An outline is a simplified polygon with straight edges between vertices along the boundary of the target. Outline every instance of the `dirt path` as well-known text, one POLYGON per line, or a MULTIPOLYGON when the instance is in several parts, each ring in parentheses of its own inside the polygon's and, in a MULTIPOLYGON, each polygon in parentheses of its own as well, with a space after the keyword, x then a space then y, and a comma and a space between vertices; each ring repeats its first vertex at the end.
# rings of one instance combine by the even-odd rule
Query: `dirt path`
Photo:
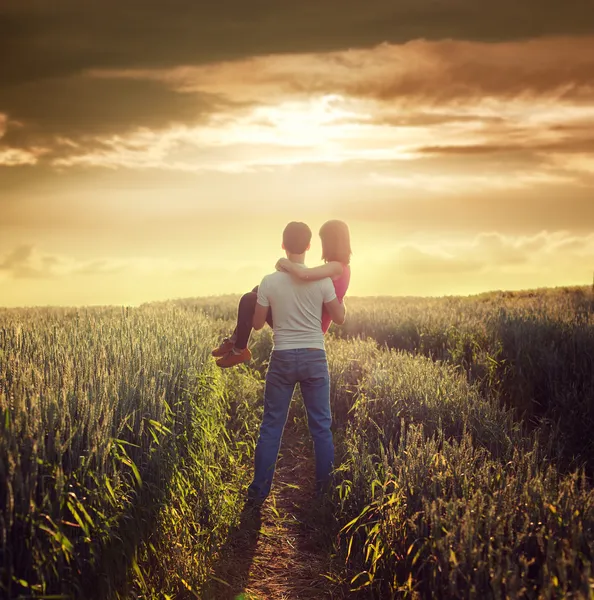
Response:
POLYGON ((203 592, 203 600, 257 600, 296 599, 300 600, 341 597, 332 589, 333 585, 322 575, 330 570, 328 539, 329 519, 314 497, 313 482, 313 459, 307 434, 292 422, 286 428, 274 482, 272 494, 259 512, 249 508, 243 511, 239 528, 231 532, 219 562, 214 567, 212 580, 203 592))

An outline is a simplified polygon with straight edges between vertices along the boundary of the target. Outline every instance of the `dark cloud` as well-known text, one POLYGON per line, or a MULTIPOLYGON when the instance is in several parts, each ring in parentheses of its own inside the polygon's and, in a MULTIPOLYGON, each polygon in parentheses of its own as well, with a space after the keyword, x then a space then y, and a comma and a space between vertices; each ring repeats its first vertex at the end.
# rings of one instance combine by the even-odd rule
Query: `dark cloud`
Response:
MULTIPOLYGON (((212 65, 188 65, 170 69, 119 69, 94 71, 110 74, 114 77, 161 80, 178 89, 217 93, 235 98, 265 103, 324 94, 337 94, 379 101, 382 106, 382 116, 398 125, 404 108, 411 116, 415 113, 426 122, 432 112, 436 122, 457 112, 458 121, 472 120, 473 115, 464 113, 464 105, 490 98, 506 100, 570 103, 580 106, 589 106, 594 98, 594 36, 577 37, 553 37, 503 42, 495 44, 454 40, 429 41, 420 39, 401 44, 381 44, 370 48, 324 53, 305 53, 288 56, 275 54, 219 63, 212 65)), ((497 116, 480 111, 492 124, 497 116)))
MULTIPOLYGON (((507 120, 503 117, 477 114, 458 114, 454 112, 432 112, 418 111, 418 112, 394 114, 389 113, 380 115, 367 122, 377 125, 386 125, 394 127, 427 127, 437 125, 460 123, 479 123, 487 125, 505 126, 507 120)), ((345 119, 345 123, 353 123, 352 119, 345 119)))
MULTIPOLYGON (((536 153, 562 153, 566 154, 579 153, 589 154, 594 152, 594 137, 590 136, 588 131, 581 130, 582 136, 570 136, 553 142, 520 140, 515 143, 497 143, 446 145, 423 146, 416 151, 422 154, 437 155, 457 155, 461 156, 474 155, 507 154, 530 151, 536 153)), ((553 131, 560 131, 558 128, 553 131)))
POLYGON ((312 52, 371 46, 385 41, 399 43, 418 38, 435 39, 449 38, 494 41, 549 35, 569 35, 590 33, 594 15, 594 8, 590 0, 567 0, 561 4, 556 0, 500 0, 456 0, 440 3, 429 0, 369 0, 363 4, 360 0, 308 0, 280 2, 276 0, 222 0, 207 3, 194 0, 142 0, 87 2, 76 0, 4 0, 0 12, 0 84, 73 74, 89 68, 156 67, 211 62, 267 53, 312 52))
POLYGON ((19 147, 48 144, 54 146, 57 137, 77 142, 79 137, 121 134, 140 127, 162 128, 174 123, 192 124, 204 119, 215 110, 229 107, 231 103, 209 94, 179 92, 168 88, 160 82, 144 80, 119 80, 86 76, 46 79, 5 86, 0 93, 0 110, 8 116, 8 125, 2 141, 6 145, 19 147))
MULTIPOLYGON (((481 43, 457 40, 442 40, 438 41, 416 40, 403 45, 384 45, 371 50, 334 54, 310 58, 312 69, 301 73, 272 73, 272 77, 285 77, 295 92, 340 93, 383 101, 410 101, 410 107, 427 106, 442 107, 446 104, 481 100, 485 98, 524 99, 553 97, 557 100, 588 104, 594 97, 594 37, 550 38, 503 42, 498 44, 481 43)), ((256 72, 251 76, 256 80, 263 77, 256 72)))
MULTIPOLYGON (((174 123, 190 125, 205 121, 213 114, 232 116, 250 104, 278 102, 283 97, 316 94, 342 94, 376 101, 371 124, 405 127, 466 123, 493 138, 483 145, 437 147, 433 145, 422 149, 428 153, 503 153, 508 146, 525 146, 526 131, 518 114, 515 123, 476 107, 473 115, 469 105, 488 99, 517 100, 529 126, 528 102, 538 102, 542 111, 548 102, 571 103, 576 109, 594 99, 594 36, 579 38, 551 38, 490 44, 455 40, 434 41, 417 40, 401 45, 381 45, 369 49, 325 54, 273 55, 205 66, 182 66, 172 70, 158 69, 158 60, 147 69, 86 70, 69 76, 44 77, 0 86, 0 133, 3 149, 52 149, 46 154, 32 153, 45 161, 110 151, 106 136, 125 134, 140 127, 161 130, 174 123)), ((547 123, 560 139, 540 150, 552 152, 590 152, 593 140, 570 123, 572 129, 562 130, 564 115, 560 110, 557 122, 547 123)), ((45 6, 47 19, 59 13, 60 4, 45 6)), ((554 119, 555 107, 551 104, 548 119, 554 119)), ((79 163, 66 160, 58 164, 69 166, 79 163)), ((26 159, 18 156, 10 160, 13 164, 26 159)), ((67 11, 60 15, 67 22, 67 11)))

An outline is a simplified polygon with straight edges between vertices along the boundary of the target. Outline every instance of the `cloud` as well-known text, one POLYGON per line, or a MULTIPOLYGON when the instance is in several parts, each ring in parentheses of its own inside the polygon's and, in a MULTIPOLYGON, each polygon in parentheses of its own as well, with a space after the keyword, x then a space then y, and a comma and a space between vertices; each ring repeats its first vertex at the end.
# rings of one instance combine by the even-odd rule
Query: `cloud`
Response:
POLYGON ((69 257, 41 252, 32 244, 21 244, 0 258, 0 272, 15 279, 27 279, 50 278, 79 274, 92 274, 113 272, 118 270, 123 266, 117 262, 105 260, 80 262, 69 257))
MULTIPOLYGON (((151 245, 152 252, 131 255, 126 252, 92 258, 83 258, 74 254, 53 253, 31 244, 19 244, 0 257, 0 284, 2 304, 8 306, 116 304, 139 304, 143 302, 217 293, 236 293, 253 287, 273 264, 274 255, 270 256, 265 268, 261 264, 239 261, 235 255, 226 261, 205 252, 202 259, 198 256, 188 257, 163 256, 151 245)), ((251 260, 258 253, 250 253, 251 260)))
POLYGON ((49 279, 67 277, 79 275, 102 275, 122 272, 130 269, 144 272, 156 270, 162 267, 172 266, 152 259, 120 259, 104 258, 89 260, 78 260, 70 256, 48 253, 40 250, 33 244, 21 244, 0 258, 0 271, 14 279, 49 279))
POLYGON ((406 275, 425 276, 439 273, 454 274, 466 274, 482 270, 485 266, 477 259, 466 256, 458 256, 426 251, 414 245, 408 245, 402 247, 395 256, 394 259, 399 270, 406 275))
POLYGON ((171 89, 157 81, 101 78, 81 75, 67 78, 46 79, 3 87, 0 97, 0 108, 3 112, 0 130, 4 132, 3 143, 7 145, 26 147, 32 145, 51 144, 57 153, 71 152, 82 144, 86 147, 92 147, 95 139, 112 135, 122 135, 140 128, 163 129, 180 123, 193 124, 205 121, 213 112, 228 109, 233 103, 209 94, 195 93, 188 94, 171 89))
POLYGON ((68 75, 90 68, 119 68, 208 63, 262 54, 316 52, 366 47, 385 42, 402 43, 417 38, 498 41, 550 35, 572 35, 590 32, 594 9, 588 0, 566 0, 561 10, 556 0, 502 0, 496 3, 485 0, 456 0, 442 6, 428 0, 370 0, 364 4, 357 0, 327 0, 320 2, 257 0, 247 3, 243 0, 227 0, 207 4, 190 0, 175 0, 166 4, 157 0, 134 0, 125 3, 109 0, 98 3, 81 3, 77 0, 57 0, 53 2, 23 2, 19 0, 5 0, 0 8, 0 52, 3 58, 0 74, 0 84, 68 75))
POLYGON ((17 246, 0 258, 0 272, 16 280, 23 279, 44 279, 67 278, 75 276, 102 276, 116 274, 134 273, 138 275, 149 275, 159 273, 170 273, 190 275, 201 273, 204 269, 204 265, 190 260, 174 260, 151 257, 97 258, 89 260, 80 260, 71 256, 49 253, 40 250, 33 244, 22 244, 17 246))
POLYGON ((565 285, 584 285, 589 283, 591 276, 590 262, 594 256, 594 233, 577 235, 561 231, 548 232, 542 231, 532 235, 506 235, 496 232, 484 231, 475 235, 415 235, 415 241, 385 244, 380 253, 368 253, 363 257, 359 257, 364 248, 359 248, 354 256, 352 290, 353 295, 429 295, 474 294, 491 290, 514 290, 565 285))
POLYGON ((9 167, 28 165, 33 165, 37 164, 39 158, 46 150, 42 148, 36 148, 34 147, 29 150, 25 150, 17 148, 4 147, 0 144, 0 166, 9 167))
MULTIPOLYGON (((417 236, 414 241, 399 242, 379 231, 370 237, 362 237, 359 225, 353 224, 354 244, 352 295, 474 293, 491 289, 521 289, 549 285, 586 283, 592 273, 588 266, 594 256, 594 232, 582 235, 561 231, 541 231, 533 235, 513 235, 490 231, 455 237, 438 234, 431 236, 417 236), (374 242, 382 252, 374 252, 374 242)), ((0 280, 3 286, 3 302, 11 305, 36 304, 137 303, 150 300, 218 293, 236 293, 252 287, 274 265, 274 253, 261 262, 255 249, 250 248, 248 263, 241 263, 235 255, 214 259, 207 251, 200 257, 177 259, 173 256, 115 254, 84 258, 47 251, 31 244, 20 244, 0 257, 0 280)))
POLYGON ((590 163, 584 162, 581 173, 566 172, 567 165, 546 160, 531 153, 516 153, 511 155, 425 156, 409 160, 368 162, 358 160, 342 163, 305 163, 255 171, 221 172, 178 171, 158 169, 66 169, 59 173, 44 165, 0 168, 3 192, 0 196, 0 238, 39 239, 52 233, 65 239, 84 235, 85 239, 129 246, 182 239, 189 247, 207 248, 221 238, 241 236, 248 221, 265 232, 282 228, 285 219, 299 218, 318 223, 327 218, 340 218, 363 227, 379 239, 408 238, 417 234, 460 233, 466 235, 492 230, 513 235, 531 235, 544 229, 551 231, 561 229, 579 233, 594 231, 593 178, 583 174, 590 163))
POLYGON ((383 43, 371 48, 342 50, 337 52, 258 56, 245 59, 198 66, 185 65, 168 69, 133 69, 114 71, 92 71, 97 76, 161 80, 181 91, 197 91, 223 94, 239 99, 263 102, 301 95, 339 94, 382 101, 394 100, 443 107, 444 103, 476 101, 488 98, 551 98, 565 100, 588 100, 594 96, 594 36, 584 36, 579 38, 561 37, 494 43, 453 40, 432 41, 419 39, 400 44, 383 43))
POLYGON ((579 156, 588 156, 594 148, 594 140, 587 130, 579 131, 570 129, 571 116, 551 115, 537 124, 525 123, 501 116, 497 125, 483 125, 479 119, 440 115, 441 122, 430 125, 395 126, 368 119, 363 107, 357 107, 348 99, 331 95, 307 101, 282 103, 276 106, 245 109, 241 112, 214 116, 206 122, 192 126, 180 125, 163 130, 139 129, 128 134, 97 137, 89 144, 70 144, 60 152, 46 156, 56 167, 86 166, 91 167, 159 169, 179 171, 210 171, 231 172, 252 171, 307 163, 344 164, 361 161, 371 164, 393 160, 416 161, 429 156, 458 156, 465 160, 475 157, 485 163, 489 157, 496 157, 499 162, 513 163, 531 158, 532 166, 548 168, 562 156, 572 156, 573 165, 565 160, 562 174, 554 177, 537 172, 525 180, 571 180, 571 172, 590 172, 579 156), (564 118, 569 129, 558 128, 558 123, 564 118), (449 140, 448 144, 434 144, 435 139, 449 140))
POLYGON ((8 274, 16 279, 45 277, 54 274, 56 269, 60 265, 60 261, 57 257, 49 255, 41 255, 37 253, 33 245, 22 245, 17 247, 0 259, 0 271, 8 274))
POLYGON ((594 139, 588 132, 594 122, 594 36, 579 38, 553 38, 492 44, 475 42, 418 40, 403 44, 383 44, 372 48, 325 53, 262 56, 205 65, 170 68, 93 70, 77 75, 5 85, 0 101, 0 131, 4 165, 16 165, 46 162, 58 167, 94 167, 235 172, 310 162, 327 163, 412 159, 424 155, 443 155, 588 154, 594 149, 594 139))
POLYGON ((28 150, 20 148, 13 148, 6 145, 1 141, 6 134, 8 127, 8 116, 0 112, 0 168, 5 167, 11 167, 27 165, 36 165, 39 157, 46 151, 42 148, 34 147, 28 150))
POLYGON ((59 167, 104 167, 234 172, 309 162, 327 163, 413 159, 423 155, 496 155, 531 154, 546 157, 555 154, 590 154, 594 148, 594 139, 589 132, 594 122, 594 36, 577 39, 556 38, 494 44, 472 42, 419 40, 405 44, 321 54, 275 55, 202 66, 187 66, 168 69, 93 70, 79 76, 10 85, 1 98, 3 142, 7 151, 19 150, 37 156, 35 148, 45 148, 43 160, 59 167))
MULTIPOLYGON (((508 143, 500 143, 468 144, 421 146, 415 150, 420 154, 439 155, 473 155, 508 154, 520 151, 529 151, 543 153, 566 153, 589 154, 594 152, 594 137, 588 133, 594 126, 594 120, 587 128, 578 133, 573 137, 566 137, 553 141, 533 141, 527 140, 508 143)), ((565 128, 561 126, 553 129, 560 132, 573 131, 571 127, 565 128)))
POLYGON ((562 232, 548 232, 544 231, 532 236, 508 236, 495 232, 483 232, 472 238, 454 242, 435 242, 429 246, 421 244, 402 244, 392 256, 394 267, 402 276, 409 277, 446 276, 475 276, 504 271, 529 272, 537 273, 549 266, 583 260, 586 256, 594 257, 594 233, 583 236, 577 236, 562 232))

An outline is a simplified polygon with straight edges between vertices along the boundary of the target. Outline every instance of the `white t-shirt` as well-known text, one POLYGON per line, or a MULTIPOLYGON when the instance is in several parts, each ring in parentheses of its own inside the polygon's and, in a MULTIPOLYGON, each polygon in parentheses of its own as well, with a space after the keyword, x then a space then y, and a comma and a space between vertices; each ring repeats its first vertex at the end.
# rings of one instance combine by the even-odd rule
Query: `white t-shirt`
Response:
POLYGON ((287 273, 278 271, 264 277, 259 287, 257 301, 261 306, 271 307, 273 320, 274 344, 274 350, 283 350, 305 348, 324 349, 324 335, 321 328, 321 321, 323 304, 334 300, 337 296, 331 279, 327 278, 317 281, 303 281, 297 280, 287 273))

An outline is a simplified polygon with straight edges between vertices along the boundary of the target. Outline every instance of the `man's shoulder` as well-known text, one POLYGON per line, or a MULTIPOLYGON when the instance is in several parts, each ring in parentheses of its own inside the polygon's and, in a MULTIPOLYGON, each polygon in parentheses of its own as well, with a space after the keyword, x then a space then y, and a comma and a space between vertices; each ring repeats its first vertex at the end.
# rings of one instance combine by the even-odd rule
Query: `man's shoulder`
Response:
POLYGON ((264 276, 262 280, 261 285, 266 287, 268 289, 273 288, 286 282, 292 278, 286 273, 278 271, 275 271, 271 273, 264 276))
POLYGON ((272 282, 285 280, 288 276, 289 277, 287 273, 279 271, 275 271, 273 272, 268 274, 263 277, 262 282, 272 282))

